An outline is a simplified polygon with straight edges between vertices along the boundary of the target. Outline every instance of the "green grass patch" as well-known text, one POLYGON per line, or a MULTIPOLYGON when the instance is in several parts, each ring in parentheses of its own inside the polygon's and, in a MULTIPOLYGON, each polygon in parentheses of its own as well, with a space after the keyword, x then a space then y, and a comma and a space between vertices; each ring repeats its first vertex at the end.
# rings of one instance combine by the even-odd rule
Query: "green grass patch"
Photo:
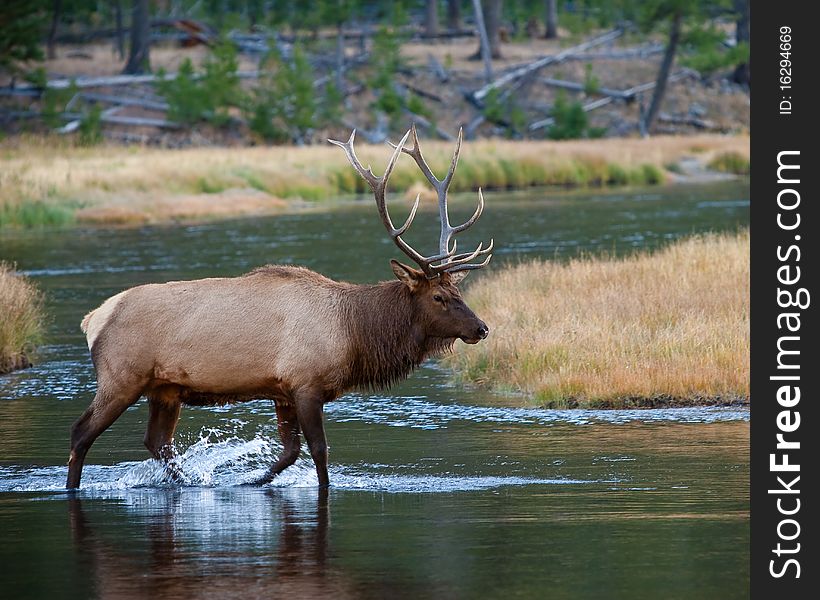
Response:
POLYGON ((620 165, 611 163, 607 165, 607 183, 614 186, 621 186, 629 184, 630 180, 630 177, 627 169, 620 165))
POLYGON ((222 192, 229 187, 222 182, 218 182, 210 178, 200 177, 195 181, 194 188, 195 193, 213 194, 222 192))
POLYGON ((262 179, 259 174, 256 173, 249 169, 239 169, 234 173, 241 178, 252 188, 266 193, 270 193, 270 188, 262 179))
POLYGON ((32 228, 65 226, 74 223, 75 219, 74 213, 77 205, 58 204, 40 201, 26 201, 16 204, 6 204, 0 205, 0 227, 32 228))

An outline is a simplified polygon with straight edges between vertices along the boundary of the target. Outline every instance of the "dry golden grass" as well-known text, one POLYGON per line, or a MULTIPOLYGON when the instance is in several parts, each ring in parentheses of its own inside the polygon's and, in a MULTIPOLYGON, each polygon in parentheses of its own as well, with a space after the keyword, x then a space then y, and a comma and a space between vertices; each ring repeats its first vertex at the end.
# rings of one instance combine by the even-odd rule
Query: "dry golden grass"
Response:
POLYGON ((43 326, 43 297, 37 288, 26 278, 16 274, 12 266, 4 262, 0 262, 0 333, 0 374, 6 373, 12 370, 25 367, 30 364, 28 356, 41 337, 43 326))
MULTIPOLYGON (((16 139, 0 146, 0 223, 14 224, 14 211, 27 204, 67 208, 78 219, 104 223, 109 214, 113 222, 158 222, 180 219, 175 207, 182 201, 197 204, 191 215, 229 216, 254 213, 254 202, 260 213, 282 206, 278 199, 319 200, 364 190, 364 184, 348 164, 342 152, 331 146, 168 149, 108 146, 88 148, 71 147, 49 138, 16 139), (235 202, 223 192, 237 189, 232 194, 256 195, 253 202, 235 202)), ((462 151, 459 172, 453 183, 454 191, 476 189, 515 189, 535 185, 600 185, 610 183, 647 183, 663 178, 662 166, 698 151, 697 158, 706 163, 718 154, 730 152, 749 156, 749 136, 702 135, 689 137, 656 137, 649 139, 620 139, 519 142, 495 140, 469 141, 462 151)), ((408 158, 400 162, 391 180, 395 198, 423 178, 408 158)), ((453 144, 428 140, 424 142, 426 156, 436 170, 446 170, 453 144)), ((377 172, 382 170, 390 153, 387 146, 359 145, 358 152, 364 163, 371 162, 377 172)))
POLYGON ((623 258, 589 258, 560 263, 538 260, 507 269, 478 282, 468 291, 468 303, 491 327, 491 336, 476 346, 462 346, 447 360, 464 381, 501 389, 523 391, 546 406, 611 406, 714 403, 749 399, 749 263, 750 240, 748 231, 735 235, 706 235, 679 242, 653 254, 639 254, 623 258))

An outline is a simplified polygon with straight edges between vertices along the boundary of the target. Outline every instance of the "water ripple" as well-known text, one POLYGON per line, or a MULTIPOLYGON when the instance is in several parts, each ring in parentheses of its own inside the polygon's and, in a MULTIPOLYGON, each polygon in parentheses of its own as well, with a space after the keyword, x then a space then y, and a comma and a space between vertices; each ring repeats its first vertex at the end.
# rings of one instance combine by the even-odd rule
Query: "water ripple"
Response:
POLYGON ((326 413, 336 422, 360 421, 384 424, 389 426, 434 429, 444 428, 452 421, 466 421, 488 423, 549 425, 559 423, 582 425, 597 423, 622 424, 633 422, 649 423, 666 422, 695 423, 710 423, 730 421, 748 421, 751 413, 747 408, 727 407, 701 407, 658 409, 607 409, 603 410, 522 408, 475 406, 456 404, 440 404, 428 401, 421 397, 408 397, 397 399, 378 397, 368 398, 349 396, 326 406, 326 413))

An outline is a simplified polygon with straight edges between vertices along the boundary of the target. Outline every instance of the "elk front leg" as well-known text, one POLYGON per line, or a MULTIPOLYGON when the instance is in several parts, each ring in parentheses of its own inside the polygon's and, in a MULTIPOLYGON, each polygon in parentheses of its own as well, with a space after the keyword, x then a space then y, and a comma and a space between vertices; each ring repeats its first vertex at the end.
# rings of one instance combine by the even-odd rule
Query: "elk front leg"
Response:
POLYGON ((139 399, 142 385, 136 384, 115 389, 101 384, 94 399, 91 404, 71 428, 71 443, 66 488, 71 489, 79 488, 83 465, 88 450, 101 433, 107 429, 125 410, 139 399))
POLYGON ((319 395, 307 395, 297 398, 296 409, 298 422, 308 444, 310 452, 314 462, 320 487, 329 487, 329 480, 327 467, 328 459, 328 450, 323 423, 323 401, 319 395))

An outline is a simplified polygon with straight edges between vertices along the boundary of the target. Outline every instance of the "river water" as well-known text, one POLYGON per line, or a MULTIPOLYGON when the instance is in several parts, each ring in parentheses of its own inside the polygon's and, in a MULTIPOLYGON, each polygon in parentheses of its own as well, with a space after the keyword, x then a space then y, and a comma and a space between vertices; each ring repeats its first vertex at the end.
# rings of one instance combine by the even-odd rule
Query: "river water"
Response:
MULTIPOLYGON (((266 262, 302 264, 336 278, 365 282, 389 277, 388 259, 397 256, 370 202, 360 201, 292 215, 191 226, 0 233, 0 259, 14 261, 46 291, 52 320, 35 368, 0 378, 0 595, 5 598, 249 598, 292 591, 297 597, 368 598, 742 598, 749 594, 749 410, 739 408, 612 411, 547 410, 527 407, 527 399, 452 386, 447 372, 431 362, 389 393, 348 395, 326 407, 332 488, 320 493, 307 453, 270 486, 259 488, 240 485, 262 471, 279 452, 274 409, 266 400, 228 407, 184 409, 177 436, 186 485, 171 484, 141 444, 148 412, 144 400, 127 411, 96 443, 89 453, 80 494, 64 491, 69 426, 93 398, 94 374, 78 323, 84 314, 110 295, 139 283, 239 274, 266 262)), ((620 252, 656 247, 693 232, 733 230, 749 224, 748 181, 622 191, 488 195, 485 215, 461 247, 494 236, 498 250, 491 268, 528 257, 563 258, 581 253, 620 252)), ((427 251, 436 246, 435 211, 428 207, 420 213, 409 241, 427 251)), ((474 197, 453 199, 453 220, 470 214, 474 197)))

